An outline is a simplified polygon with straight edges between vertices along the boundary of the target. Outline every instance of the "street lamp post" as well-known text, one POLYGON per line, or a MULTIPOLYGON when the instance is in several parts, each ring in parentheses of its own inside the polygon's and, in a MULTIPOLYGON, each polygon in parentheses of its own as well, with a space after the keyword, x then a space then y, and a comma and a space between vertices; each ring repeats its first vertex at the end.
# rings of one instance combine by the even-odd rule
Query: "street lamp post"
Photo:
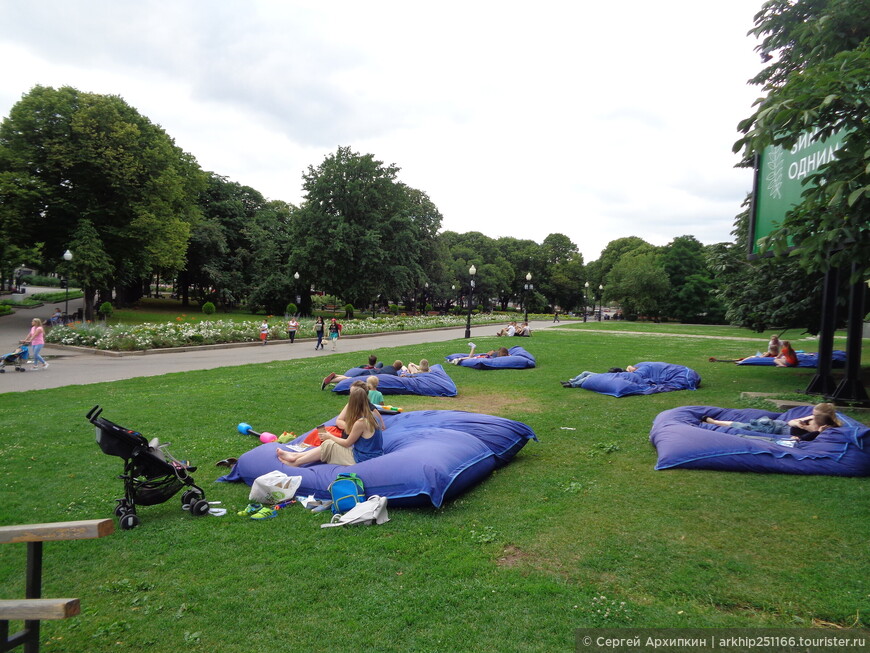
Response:
POLYGON ((300 275, 297 270, 294 274, 296 296, 296 300, 297 314, 300 314, 301 294, 299 288, 299 283, 300 275))
POLYGON ((525 318, 525 322, 528 323, 528 317, 527 294, 533 290, 533 285, 531 282, 532 276, 530 272, 526 276, 526 282, 524 285, 524 300, 525 318))
POLYGON ((598 288, 598 300, 599 305, 598 316, 598 322, 602 321, 603 297, 603 285, 600 284, 598 288))
POLYGON ((589 289, 590 285, 587 280, 584 285, 583 302, 583 322, 585 323, 587 320, 588 296, 589 289))
MULTIPOLYGON (((62 278, 62 283, 66 291, 64 315, 66 320, 68 315, 69 277, 68 270, 65 270, 65 276, 63 280, 62 278)), ((73 254, 68 248, 61 257, 68 263, 73 259, 73 254)))
POLYGON ((471 330, 471 323, 472 301, 475 285, 474 276, 476 273, 476 267, 472 264, 468 271, 470 276, 470 284, 468 300, 468 306, 466 327, 465 336, 466 339, 470 338, 471 330))

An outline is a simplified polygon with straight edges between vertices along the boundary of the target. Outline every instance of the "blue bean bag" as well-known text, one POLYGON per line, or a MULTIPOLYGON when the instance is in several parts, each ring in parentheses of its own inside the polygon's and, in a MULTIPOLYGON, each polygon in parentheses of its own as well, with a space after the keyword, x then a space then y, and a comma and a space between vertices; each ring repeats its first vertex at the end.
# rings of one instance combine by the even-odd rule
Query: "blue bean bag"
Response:
MULTIPOLYGON (((818 368, 818 353, 811 353, 797 352, 796 354, 798 361, 797 367, 818 368)), ((753 356, 736 362, 739 365, 752 365, 775 366, 773 357, 759 357, 753 356)), ((841 368, 845 366, 846 356, 846 352, 841 350, 836 350, 832 352, 832 368, 841 368)))
POLYGON ((696 390, 702 381, 700 375, 689 367, 661 362, 642 362, 636 364, 637 370, 633 372, 601 373, 590 376, 583 382, 582 389, 588 390, 615 397, 621 397, 631 395, 644 395, 681 390, 696 390))
MULTIPOLYGON (((493 358, 466 358, 457 364, 461 366, 477 369, 521 369, 534 368, 536 365, 536 359, 521 346, 515 346, 508 349, 510 355, 493 358)), ((445 357, 447 361, 465 357, 467 354, 456 353, 458 354, 451 354, 445 357)))
POLYGON ((758 437, 758 433, 700 423, 703 417, 708 416, 720 420, 748 422, 752 419, 764 416, 787 421, 812 414, 812 406, 795 407, 781 414, 757 409, 741 410, 702 406, 685 406, 661 412, 655 419, 650 434, 650 439, 658 452, 657 470, 674 468, 783 473, 809 475, 870 476, 870 428, 842 414, 837 414, 844 426, 823 430, 814 440, 786 445, 787 436, 758 437), (751 438, 741 437, 741 434, 756 436, 751 438))
MULTIPOLYGON (((388 429, 383 432, 385 455, 353 465, 314 464, 298 468, 286 466, 277 459, 275 450, 283 445, 270 443, 259 446, 241 456, 231 472, 218 481, 243 481, 250 486, 257 477, 274 470, 303 477, 297 494, 325 499, 329 497, 328 487, 339 472, 354 472, 363 479, 366 494, 388 497, 390 506, 441 506, 443 502, 456 496, 480 482, 493 471, 507 464, 528 441, 537 439, 532 429, 522 423, 494 416, 458 411, 441 411, 429 410, 383 416, 388 429)), ((305 436, 301 436, 292 442, 301 442, 305 436)), ((335 418, 326 424, 335 424, 335 418)))
MULTIPOLYGON (((384 374, 378 374, 378 390, 384 395, 410 394, 430 396, 439 396, 452 397, 458 394, 456 385, 440 364, 431 365, 429 373, 421 373, 411 376, 396 376, 384 374)), ((356 378, 349 378, 341 381, 332 388, 333 393, 347 394, 356 378)))

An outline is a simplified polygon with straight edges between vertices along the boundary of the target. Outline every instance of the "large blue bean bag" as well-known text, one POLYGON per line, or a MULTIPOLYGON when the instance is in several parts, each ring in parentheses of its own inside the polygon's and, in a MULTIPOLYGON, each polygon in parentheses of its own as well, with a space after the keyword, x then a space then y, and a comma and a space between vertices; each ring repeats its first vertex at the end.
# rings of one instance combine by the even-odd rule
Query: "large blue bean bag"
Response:
MULTIPOLYGON (((818 353, 810 353, 798 352, 796 354, 798 361, 798 367, 818 368, 818 353)), ((771 366, 775 365, 773 357, 760 357, 754 356, 737 361, 737 365, 754 365, 771 366)), ((832 352, 832 367, 837 368, 841 368, 845 366, 846 356, 846 352, 841 350, 836 350, 832 352)))
MULTIPOLYGON (((461 366, 477 369, 519 369, 534 368, 536 364, 536 358, 520 346, 513 346, 508 351, 510 355, 493 358, 466 358, 457 364, 461 366)), ((465 357, 467 354, 455 353, 445 357, 447 361, 465 357)))
POLYGON ((588 390, 615 397, 621 397, 629 395, 644 395, 681 390, 696 390, 702 381, 700 375, 689 367, 661 362, 642 362, 636 364, 637 370, 633 372, 601 373, 590 376, 583 382, 582 389, 588 390))
MULTIPOLYGON (((449 397, 458 395, 456 385, 441 365, 431 365, 429 373, 421 373, 411 376, 396 376, 384 374, 378 374, 378 390, 384 395, 410 394, 430 396, 444 396, 449 397)), ((332 388, 333 393, 347 394, 356 378, 349 378, 341 381, 332 388)))
POLYGON ((685 406, 661 412, 655 419, 649 437, 658 452, 657 470, 674 468, 785 473, 811 475, 870 476, 870 428, 850 418, 837 413, 844 426, 823 430, 813 441, 795 442, 791 447, 777 442, 788 442, 788 436, 757 437, 759 433, 700 423, 705 415, 720 420, 748 422, 752 419, 765 416, 786 421, 811 415, 812 406, 795 407, 781 414, 757 409, 740 410, 701 406, 685 406), (741 434, 755 436, 750 438, 741 437, 741 434))
MULTIPOLYGON (((383 432, 385 455, 353 465, 314 464, 298 468, 283 465, 276 456, 277 443, 264 444, 242 455, 231 472, 218 481, 243 481, 250 485, 257 477, 274 470, 303 477, 298 494, 324 499, 329 498, 328 486, 340 472, 354 472, 363 479, 366 494, 388 497, 390 506, 441 506, 444 501, 452 498, 478 483, 494 470, 508 463, 528 441, 537 439, 531 428, 522 423, 494 416, 458 411, 440 411, 430 410, 383 416, 388 429, 383 432)), ((292 442, 301 442, 305 436, 301 436, 292 442)), ((326 424, 334 424, 335 418, 326 424)))

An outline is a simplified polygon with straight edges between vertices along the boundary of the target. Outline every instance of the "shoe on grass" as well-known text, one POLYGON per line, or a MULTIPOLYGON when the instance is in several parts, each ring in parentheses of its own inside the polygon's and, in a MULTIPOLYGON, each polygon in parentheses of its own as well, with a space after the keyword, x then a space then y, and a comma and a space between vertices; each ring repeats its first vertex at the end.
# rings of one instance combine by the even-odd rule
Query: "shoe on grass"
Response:
POLYGON ((252 515, 257 512, 263 508, 262 504, 256 503, 250 503, 242 510, 237 513, 238 516, 248 516, 252 515))
POLYGON ((250 519, 255 520, 261 520, 273 518, 277 516, 277 510, 268 506, 264 506, 255 513, 251 514, 250 519))
POLYGON ((328 375, 324 378, 321 386, 321 390, 324 390, 329 383, 336 377, 336 373, 333 372, 328 375))

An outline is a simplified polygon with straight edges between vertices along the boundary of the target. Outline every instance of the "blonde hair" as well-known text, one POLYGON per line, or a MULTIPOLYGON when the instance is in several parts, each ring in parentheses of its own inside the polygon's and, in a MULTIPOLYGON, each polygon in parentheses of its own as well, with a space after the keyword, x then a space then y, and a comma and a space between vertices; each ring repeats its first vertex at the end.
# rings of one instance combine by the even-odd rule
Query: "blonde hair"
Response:
POLYGON ((373 390, 377 388, 379 384, 379 380, 376 375, 372 375, 367 377, 366 382, 365 382, 369 389, 373 390))
POLYGON ((365 419, 372 430, 376 430, 378 426, 371 409, 367 392, 364 388, 358 387, 351 387, 347 407, 346 421, 348 430, 360 419, 365 419))
POLYGON ((422 372, 429 372, 429 361, 426 359, 421 359, 419 367, 422 372))
POLYGON ((823 418, 820 420, 815 420, 821 425, 823 425, 839 427, 843 425, 842 421, 836 416, 836 408, 833 403, 826 402, 815 405, 813 413, 815 418, 818 410, 818 417, 823 418))
POLYGON ((42 326, 43 322, 40 318, 33 318, 31 324, 34 326, 42 326))

